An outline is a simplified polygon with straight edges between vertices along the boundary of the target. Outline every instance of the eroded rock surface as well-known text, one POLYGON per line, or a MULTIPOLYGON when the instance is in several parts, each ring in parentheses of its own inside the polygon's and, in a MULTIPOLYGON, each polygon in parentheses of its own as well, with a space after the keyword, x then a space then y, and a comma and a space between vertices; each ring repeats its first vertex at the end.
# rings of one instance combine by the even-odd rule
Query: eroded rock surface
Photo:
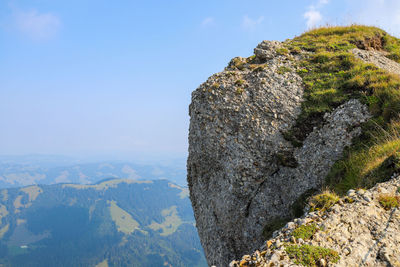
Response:
POLYGON ((314 129, 304 141, 302 147, 296 148, 282 136, 292 127, 301 111, 303 92, 302 79, 297 75, 294 63, 297 59, 283 53, 282 43, 264 41, 255 50, 255 57, 249 59, 235 58, 223 72, 213 75, 192 94, 192 101, 189 111, 191 117, 189 135, 188 182, 199 234, 209 265, 226 266, 233 259, 238 258, 260 246, 265 239, 265 230, 278 219, 293 217, 293 205, 301 195, 310 190, 321 188, 323 180, 333 163, 340 157, 345 146, 350 145, 352 138, 360 134, 360 124, 369 118, 368 109, 356 100, 351 100, 325 116, 320 129, 314 129))
POLYGON ((247 266, 251 267, 260 266, 303 266, 295 263, 296 259, 289 257, 286 248, 294 245, 301 246, 305 245, 316 246, 331 249, 337 252, 340 259, 335 263, 323 260, 318 261, 319 265, 344 267, 351 266, 400 266, 400 212, 399 208, 384 209, 379 200, 381 196, 389 195, 396 197, 400 197, 399 189, 400 185, 400 175, 387 182, 379 184, 369 190, 350 190, 347 197, 341 200, 326 212, 313 212, 291 222, 275 234, 274 238, 266 241, 264 245, 251 255, 246 255, 239 261, 233 261, 229 266, 247 266), (317 230, 309 240, 302 240, 293 238, 292 234, 299 226, 315 224, 317 230))
POLYGON ((388 54, 382 51, 372 50, 363 50, 356 48, 351 50, 352 53, 358 58, 368 63, 371 63, 382 69, 395 74, 400 75, 400 64, 390 59, 384 55, 388 54))

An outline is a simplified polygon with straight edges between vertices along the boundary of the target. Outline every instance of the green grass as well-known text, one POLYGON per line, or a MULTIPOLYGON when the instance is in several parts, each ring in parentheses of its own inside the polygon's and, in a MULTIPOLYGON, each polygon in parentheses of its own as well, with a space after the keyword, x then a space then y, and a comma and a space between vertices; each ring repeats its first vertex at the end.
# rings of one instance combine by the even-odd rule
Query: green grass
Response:
POLYGON ((346 150, 343 156, 333 167, 327 177, 327 186, 340 194, 344 194, 350 188, 364 187, 368 188, 379 182, 383 181, 397 170, 399 170, 400 152, 399 118, 400 110, 400 77, 363 62, 355 57, 349 50, 353 48, 368 49, 374 48, 388 52, 388 57, 400 61, 400 40, 377 28, 357 25, 347 27, 325 27, 313 30, 291 40, 286 43, 287 49, 293 53, 301 51, 311 52, 298 65, 298 73, 302 77, 305 87, 304 96, 305 100, 302 104, 302 111, 294 127, 283 135, 296 146, 301 146, 303 141, 313 128, 321 126, 323 122, 323 115, 349 100, 355 98, 367 105, 373 117, 366 123, 362 125, 363 134, 353 142, 352 146, 346 150))
POLYGON ((239 79, 235 81, 235 85, 240 86, 244 85, 245 81, 243 79, 239 79))
MULTIPOLYGON (((353 148, 349 149, 345 152, 344 158, 336 163, 328 176, 328 181, 331 183, 339 182, 336 186, 336 190, 341 193, 345 193, 350 188, 366 187, 367 188, 371 187, 377 183, 386 181, 390 178, 392 174, 400 170, 400 136, 397 132, 397 130, 391 129, 387 131, 382 129, 380 133, 374 133, 374 136, 369 137, 370 143, 358 139, 356 144, 353 148)), ((392 127, 398 124, 397 122, 392 122, 388 127, 392 127)))
POLYGON ((385 195, 380 195, 378 198, 378 200, 380 204, 384 209, 388 210, 399 207, 400 203, 400 197, 392 195, 384 194, 385 195))
POLYGON ((278 55, 287 55, 289 52, 290 51, 286 48, 278 48, 276 51, 278 55))
POLYGON ((329 262, 336 263, 340 258, 337 252, 333 250, 317 246, 307 245, 306 244, 301 246, 295 245, 291 245, 285 248, 286 252, 290 258, 292 258, 296 264, 300 264, 306 266, 318 266, 320 259, 324 259, 327 263, 329 262))
POLYGON ((339 197, 336 193, 327 190, 310 198, 309 202, 310 210, 311 211, 323 211, 327 210, 338 202, 340 198, 339 197))
POLYGON ((291 71, 291 69, 287 67, 283 66, 281 66, 280 68, 279 66, 277 73, 282 75, 286 73, 291 71))
POLYGON ((291 234, 291 235, 297 239, 300 238, 304 240, 307 240, 312 238, 312 237, 318 229, 318 228, 315 223, 311 223, 313 224, 303 225, 302 225, 295 229, 291 234))

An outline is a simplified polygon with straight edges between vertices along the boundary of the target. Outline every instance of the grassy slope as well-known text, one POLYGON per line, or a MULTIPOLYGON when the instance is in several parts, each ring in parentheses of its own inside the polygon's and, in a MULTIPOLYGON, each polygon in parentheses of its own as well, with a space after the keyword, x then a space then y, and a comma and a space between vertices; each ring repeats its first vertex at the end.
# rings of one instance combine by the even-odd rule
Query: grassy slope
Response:
POLYGON ((286 42, 287 49, 293 54, 303 51, 309 52, 304 60, 300 62, 298 72, 302 76, 305 86, 305 100, 302 107, 303 111, 295 127, 285 136, 296 145, 300 145, 312 128, 321 124, 323 114, 332 110, 341 104, 352 98, 357 98, 368 106, 373 118, 363 125, 363 133, 345 152, 344 157, 334 165, 327 178, 327 185, 341 195, 350 188, 369 187, 380 181, 390 178, 390 175, 400 169, 400 133, 399 135, 400 125, 398 121, 400 112, 400 77, 389 73, 355 58, 349 50, 357 47, 361 49, 376 49, 388 52, 387 57, 400 62, 400 40, 375 27, 354 25, 347 27, 325 27, 309 31, 300 36, 286 42))

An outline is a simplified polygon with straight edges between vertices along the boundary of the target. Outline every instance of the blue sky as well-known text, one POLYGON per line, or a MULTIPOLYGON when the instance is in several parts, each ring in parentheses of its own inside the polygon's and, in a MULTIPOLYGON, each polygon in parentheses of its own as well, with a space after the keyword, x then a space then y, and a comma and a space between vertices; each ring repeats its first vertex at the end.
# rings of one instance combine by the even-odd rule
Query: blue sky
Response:
POLYGON ((263 40, 285 40, 318 25, 360 23, 380 26, 396 36, 400 33, 400 1, 394 0, 270 0, 246 0, 160 1, 150 0, 146 1, 124 0, 115 1, 97 0, 1 0, 0 5, 0 139, 0 154, 27 154, 31 153, 81 155, 101 155, 119 154, 185 156, 187 152, 188 110, 191 92, 212 74, 222 70, 233 56, 251 56, 254 47, 263 40))

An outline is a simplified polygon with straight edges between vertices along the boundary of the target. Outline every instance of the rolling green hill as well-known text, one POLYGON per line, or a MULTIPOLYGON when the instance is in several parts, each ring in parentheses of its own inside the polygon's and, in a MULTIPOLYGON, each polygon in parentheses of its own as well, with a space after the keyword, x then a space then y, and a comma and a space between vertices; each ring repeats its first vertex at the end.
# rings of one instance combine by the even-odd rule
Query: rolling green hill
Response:
POLYGON ((4 189, 0 191, 0 266, 148 266, 206 266, 206 264, 195 226, 187 189, 164 180, 150 181, 117 180, 111 179, 92 185, 64 184, 32 186, 20 188, 4 189))

